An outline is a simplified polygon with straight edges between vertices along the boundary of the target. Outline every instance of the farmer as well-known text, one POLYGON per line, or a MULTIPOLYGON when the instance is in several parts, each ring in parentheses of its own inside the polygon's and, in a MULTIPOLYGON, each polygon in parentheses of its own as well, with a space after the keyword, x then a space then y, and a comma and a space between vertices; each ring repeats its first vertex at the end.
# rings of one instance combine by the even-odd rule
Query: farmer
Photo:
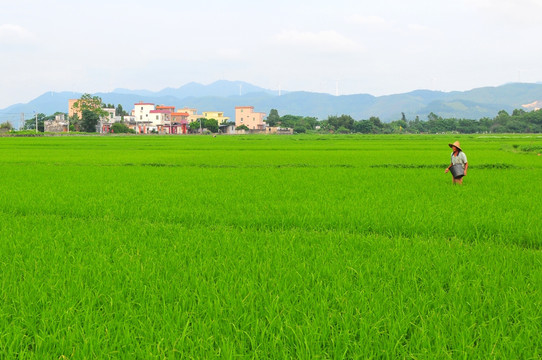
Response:
POLYGON ((445 173, 449 172, 452 166, 457 164, 461 165, 463 172, 453 177, 453 184, 457 184, 462 185, 463 181, 463 176, 467 175, 468 164, 466 155, 461 149, 459 141, 457 141, 452 144, 449 144, 449 146, 453 151, 451 155, 451 164, 446 168, 445 173))

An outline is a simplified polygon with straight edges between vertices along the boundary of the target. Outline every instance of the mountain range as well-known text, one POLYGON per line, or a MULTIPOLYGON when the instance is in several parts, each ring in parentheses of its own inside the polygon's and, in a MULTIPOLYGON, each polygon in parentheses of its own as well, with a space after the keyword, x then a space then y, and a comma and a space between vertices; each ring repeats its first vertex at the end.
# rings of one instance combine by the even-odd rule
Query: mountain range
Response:
MULTIPOLYGON (((262 88, 245 82, 221 80, 208 85, 190 83, 178 88, 167 88, 160 91, 117 89, 111 92, 92 94, 102 98, 104 103, 119 104, 127 111, 133 109, 135 103, 141 101, 170 106, 197 108, 199 113, 203 111, 223 111, 225 115, 234 118, 235 106, 254 106, 255 111, 268 113, 272 109, 277 109, 281 116, 286 114, 317 117, 325 120, 328 116, 347 114, 358 120, 376 116, 385 122, 401 119, 403 113, 410 120, 418 116, 424 121, 431 112, 445 118, 452 117, 458 118, 479 119, 483 117, 495 117, 500 110, 512 111, 521 108, 529 110, 539 107, 542 102, 542 83, 512 83, 494 87, 484 87, 466 91, 440 92, 442 91, 420 90, 395 95, 377 96, 362 94, 336 96, 328 94, 298 91, 294 92, 276 91, 262 88)), ((17 122, 22 112, 28 118, 35 112, 49 115, 59 111, 68 112, 68 99, 78 98, 83 94, 74 92, 48 92, 25 104, 16 104, 0 110, 2 121, 12 115, 17 122)))

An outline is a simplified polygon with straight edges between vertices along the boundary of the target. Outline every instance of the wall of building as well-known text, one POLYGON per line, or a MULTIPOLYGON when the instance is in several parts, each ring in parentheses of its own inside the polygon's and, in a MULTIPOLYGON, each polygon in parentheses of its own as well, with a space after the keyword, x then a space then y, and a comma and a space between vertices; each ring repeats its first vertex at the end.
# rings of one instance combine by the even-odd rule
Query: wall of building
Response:
POLYGON ((264 118, 267 117, 265 113, 258 112, 254 112, 254 107, 250 106, 241 106, 235 108, 235 123, 236 127, 243 125, 245 125, 250 129, 263 129, 265 126, 264 122, 264 118))
POLYGON ((229 117, 225 117, 223 112, 209 111, 205 111, 207 112, 203 112, 203 117, 207 119, 213 119, 217 120, 219 125, 223 123, 225 121, 229 121, 229 117))
POLYGON ((150 115, 150 111, 155 110, 155 105, 151 103, 137 103, 135 104, 134 105, 134 111, 135 121, 139 122, 142 121, 150 121, 149 117, 150 115))

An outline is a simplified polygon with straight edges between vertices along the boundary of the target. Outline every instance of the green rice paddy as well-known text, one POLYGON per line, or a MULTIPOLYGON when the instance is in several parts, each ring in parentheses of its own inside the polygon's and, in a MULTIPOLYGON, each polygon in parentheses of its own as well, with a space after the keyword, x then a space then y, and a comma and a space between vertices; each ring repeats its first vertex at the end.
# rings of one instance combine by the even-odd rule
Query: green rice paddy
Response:
POLYGON ((542 358, 542 161, 540 136, 326 136, 292 136, 78 137, 0 138, 0 358, 11 359, 201 359, 205 358, 396 359, 538 359, 542 358), (471 165, 463 186, 453 186, 450 174, 443 174, 450 161, 448 143, 459 139, 471 165))

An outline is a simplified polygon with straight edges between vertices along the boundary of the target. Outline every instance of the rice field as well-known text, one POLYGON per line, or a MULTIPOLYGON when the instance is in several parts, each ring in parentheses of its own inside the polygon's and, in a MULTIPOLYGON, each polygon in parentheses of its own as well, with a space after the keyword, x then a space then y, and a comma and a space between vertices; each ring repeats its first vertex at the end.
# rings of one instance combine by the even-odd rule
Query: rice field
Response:
POLYGON ((297 136, 74 137, 0 138, 0 359, 198 359, 209 358, 392 359, 542 359, 542 155, 542 137, 534 135, 486 136, 365 136, 301 135, 297 136), (447 144, 459 139, 471 166, 462 186, 453 186, 450 174, 444 174, 451 152, 447 144))

